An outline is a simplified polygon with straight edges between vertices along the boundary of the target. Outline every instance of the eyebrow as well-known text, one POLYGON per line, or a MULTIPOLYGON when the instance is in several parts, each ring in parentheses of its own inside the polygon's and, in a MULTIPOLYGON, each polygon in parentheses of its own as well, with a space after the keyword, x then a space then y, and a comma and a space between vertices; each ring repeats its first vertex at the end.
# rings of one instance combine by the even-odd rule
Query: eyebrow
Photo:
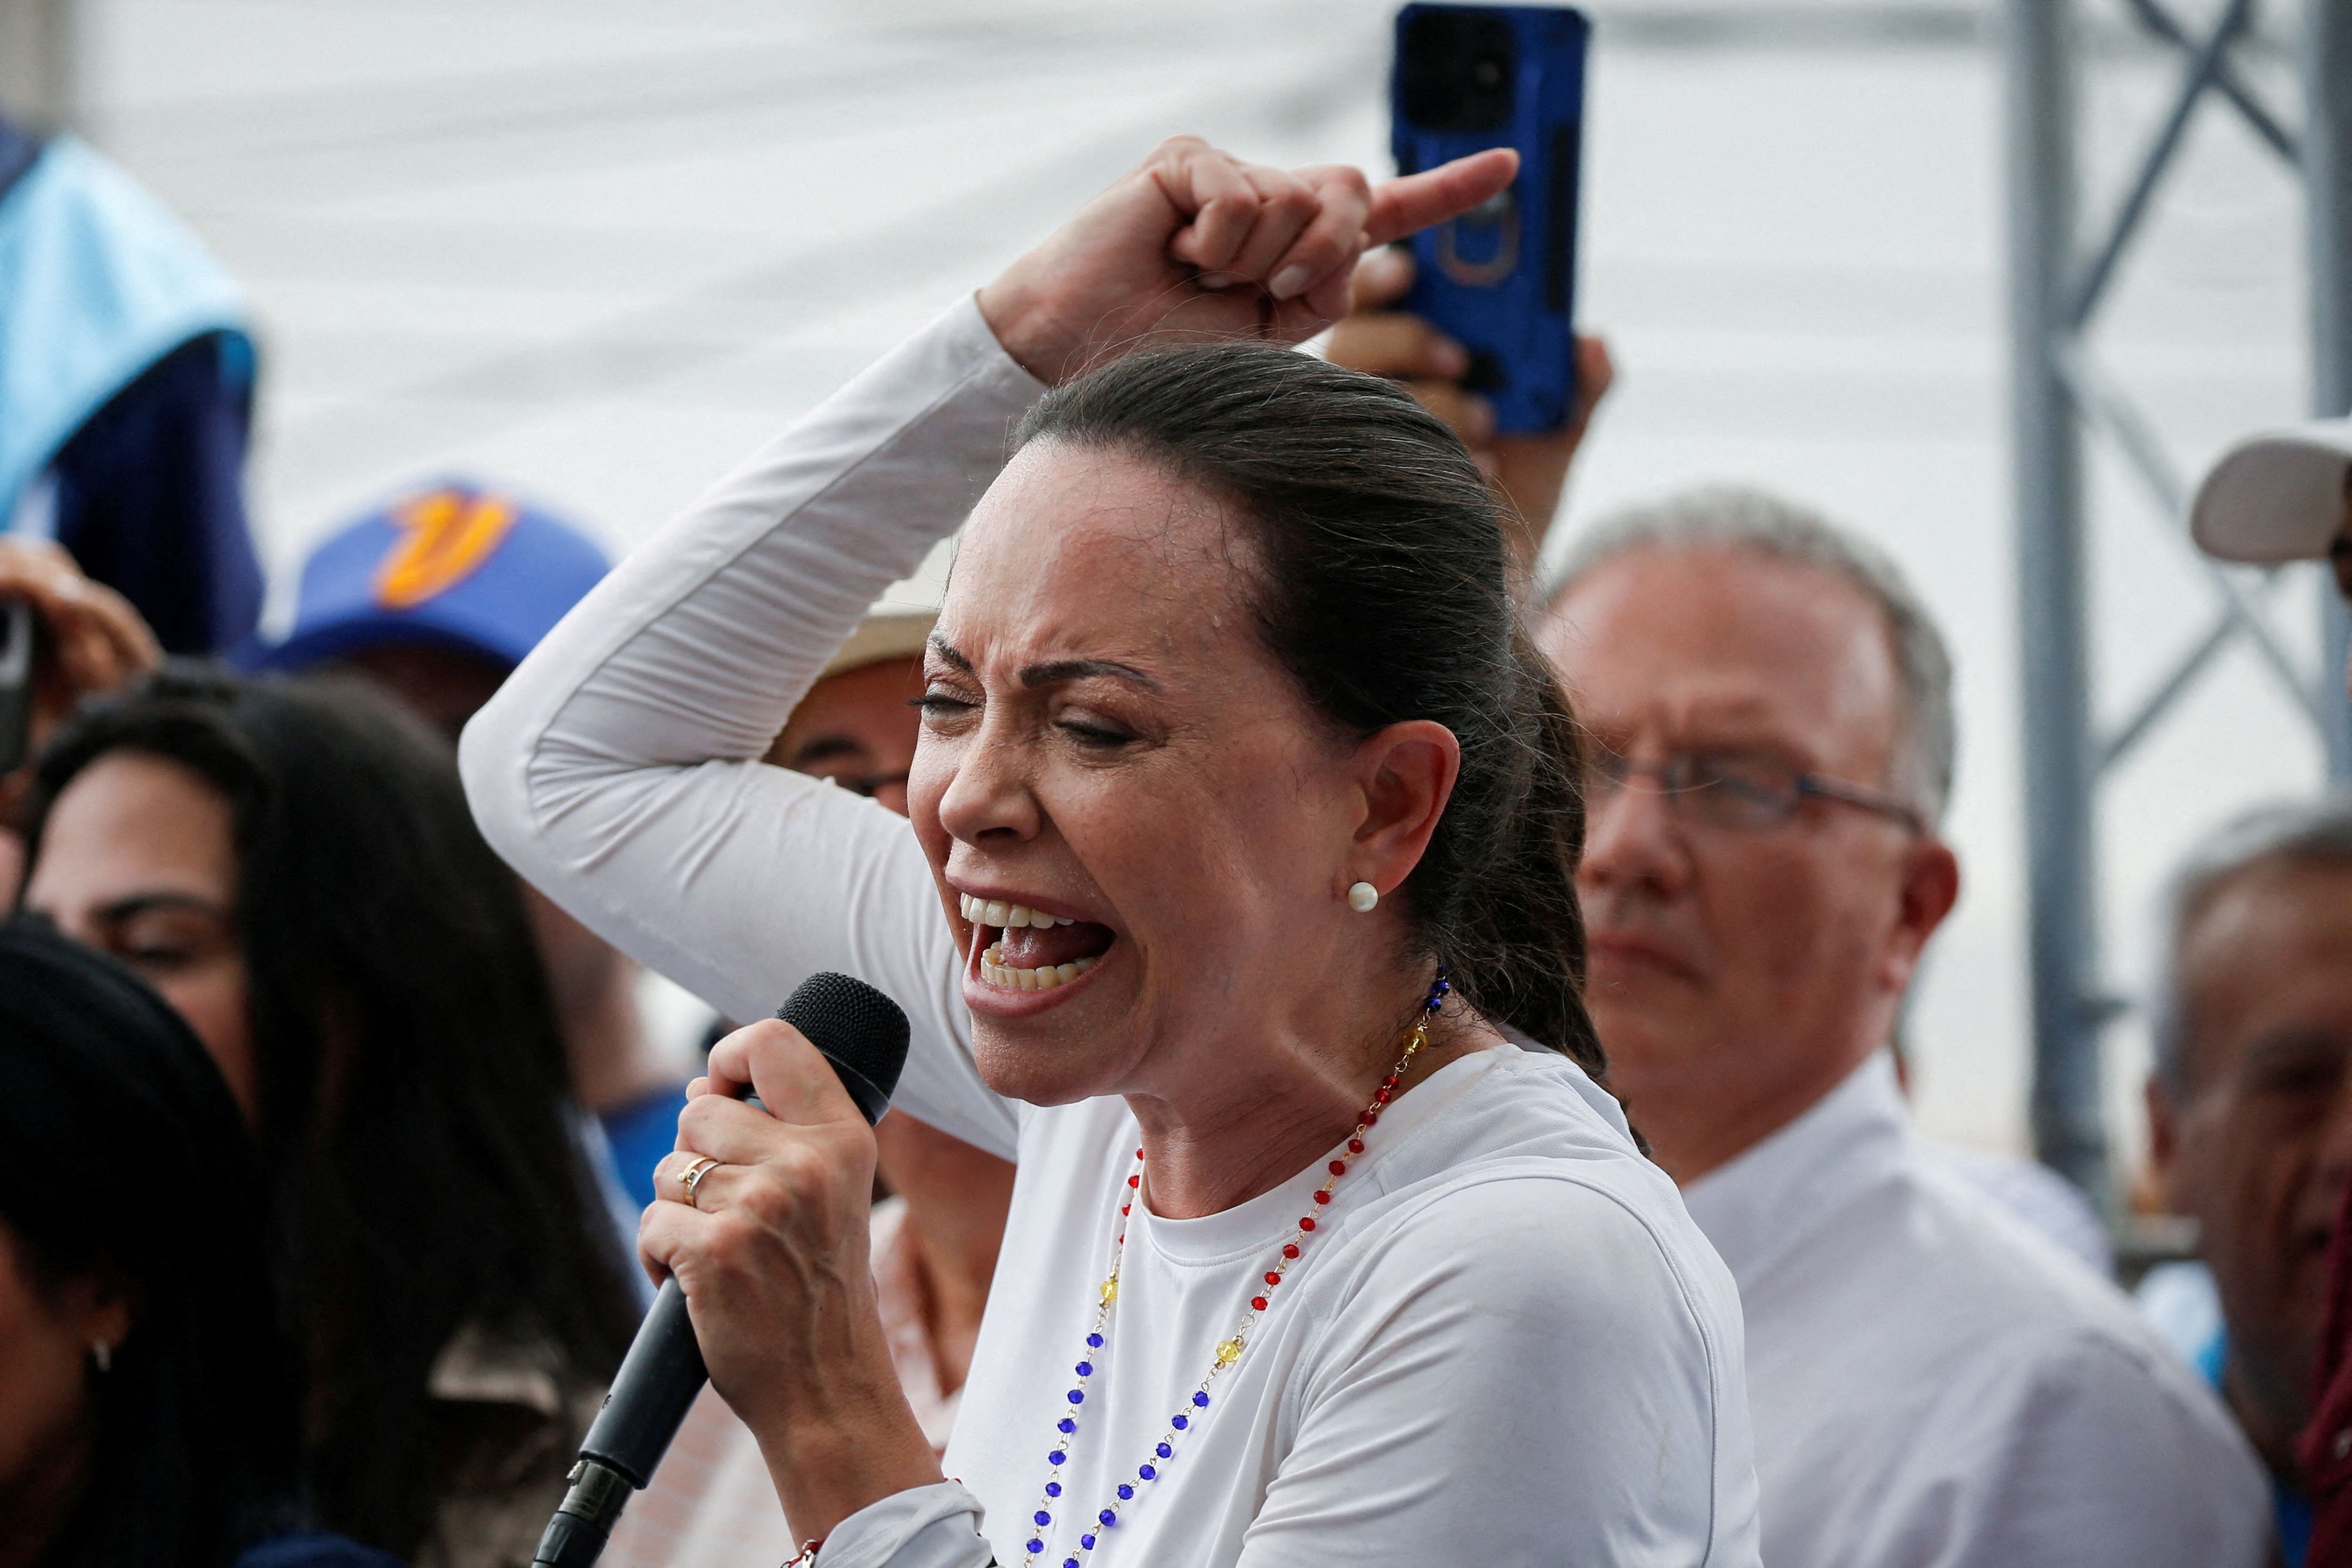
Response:
MULTIPOLYGON (((1034 687, 1086 678, 1108 677, 1125 680, 1157 694, 1165 690, 1159 682, 1136 667, 1115 661, 1093 659, 1075 659, 1045 662, 1023 667, 1018 675, 1024 686, 1034 687)), ((929 640, 929 646, 945 663, 968 674, 976 673, 971 661, 936 632, 929 640)))
MULTIPOLYGON (((1783 754, 1795 750, 1784 739, 1763 726, 1751 727, 1737 721, 1674 726, 1664 741, 1664 750, 1681 752, 1783 754)), ((1641 726, 1618 728, 1601 720, 1586 725, 1585 733, 1591 741, 1609 749, 1621 752, 1641 726)))
POLYGON ((793 749, 791 759, 793 768, 801 768, 838 757, 864 755, 866 747, 853 737, 837 733, 820 733, 793 749))
POLYGON ((2348 1054, 2344 1040, 2326 1029, 2305 1023, 2292 1023, 2265 1032, 2246 1047, 2240 1060, 2243 1067, 2252 1069, 2319 1055, 2341 1059, 2348 1054))
POLYGON ((1123 679, 1156 693, 1162 691, 1160 683, 1132 666, 1113 661, 1079 659, 1050 662, 1025 666, 1020 673, 1020 679, 1025 686, 1034 687, 1066 681, 1103 676, 1123 679))

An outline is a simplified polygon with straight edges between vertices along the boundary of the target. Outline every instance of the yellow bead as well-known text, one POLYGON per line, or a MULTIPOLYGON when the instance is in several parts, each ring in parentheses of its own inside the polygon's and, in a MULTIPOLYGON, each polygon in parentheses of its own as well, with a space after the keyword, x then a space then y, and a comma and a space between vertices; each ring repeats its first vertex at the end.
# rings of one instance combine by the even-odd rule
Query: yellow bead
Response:
POLYGON ((1112 1302, 1117 1299, 1118 1291, 1118 1277, 1115 1273, 1105 1281, 1100 1289, 1100 1300, 1107 1304, 1112 1302))
POLYGON ((1239 1358, 1244 1347, 1244 1341, 1237 1336, 1223 1343, 1218 1346, 1215 1354, 1216 1364, 1221 1368, 1231 1364, 1239 1358))

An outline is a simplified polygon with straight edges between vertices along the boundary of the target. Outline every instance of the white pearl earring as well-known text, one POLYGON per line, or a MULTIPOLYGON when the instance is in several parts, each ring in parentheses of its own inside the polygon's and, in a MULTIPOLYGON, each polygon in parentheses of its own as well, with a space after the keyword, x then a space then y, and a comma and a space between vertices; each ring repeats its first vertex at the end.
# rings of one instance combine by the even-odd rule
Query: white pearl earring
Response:
POLYGON ((1347 897, 1349 906, 1358 913, 1369 913, 1377 905, 1380 896, 1379 890, 1368 882, 1360 881, 1353 883, 1348 891, 1347 897))
POLYGON ((97 1371, 102 1375, 110 1372, 113 1346, 104 1340, 94 1340, 89 1346, 91 1356, 97 1371))

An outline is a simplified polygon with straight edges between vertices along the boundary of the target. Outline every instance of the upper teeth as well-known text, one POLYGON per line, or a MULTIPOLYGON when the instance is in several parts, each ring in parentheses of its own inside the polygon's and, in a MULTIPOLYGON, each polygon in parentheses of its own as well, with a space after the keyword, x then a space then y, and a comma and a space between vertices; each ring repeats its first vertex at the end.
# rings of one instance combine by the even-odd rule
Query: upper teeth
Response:
POLYGON ((961 894, 961 907, 963 917, 973 924, 1003 928, 1045 927, 1076 923, 1073 918, 1055 916, 1018 904, 998 900, 985 900, 968 894, 961 894))

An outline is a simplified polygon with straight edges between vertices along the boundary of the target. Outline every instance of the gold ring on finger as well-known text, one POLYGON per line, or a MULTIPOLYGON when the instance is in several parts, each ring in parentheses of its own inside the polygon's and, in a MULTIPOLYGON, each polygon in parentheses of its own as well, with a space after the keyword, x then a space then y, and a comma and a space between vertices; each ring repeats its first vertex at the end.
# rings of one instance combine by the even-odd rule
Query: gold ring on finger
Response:
POLYGON ((699 1181, 710 1171, 723 1163, 713 1157, 704 1156, 696 1161, 682 1176, 686 1202, 691 1207, 698 1207, 698 1194, 699 1181))

